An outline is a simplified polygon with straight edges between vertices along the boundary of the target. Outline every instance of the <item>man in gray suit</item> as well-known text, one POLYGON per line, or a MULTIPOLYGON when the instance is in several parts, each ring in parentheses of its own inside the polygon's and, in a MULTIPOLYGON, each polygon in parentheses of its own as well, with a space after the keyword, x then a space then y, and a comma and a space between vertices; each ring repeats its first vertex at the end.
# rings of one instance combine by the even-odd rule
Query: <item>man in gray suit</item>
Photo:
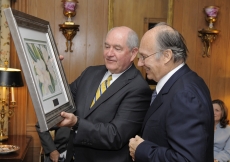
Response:
MULTIPOLYGON (((133 62, 138 52, 139 43, 137 34, 129 28, 124 26, 114 28, 108 32, 104 47, 104 57, 105 65, 88 67, 74 82, 69 85, 76 105, 77 110, 75 114, 63 112, 60 114, 65 118, 59 125, 62 129, 68 127, 72 127, 74 134, 73 140, 69 142, 69 144, 73 143, 74 150, 75 162, 131 162, 132 160, 129 154, 128 143, 130 138, 139 133, 146 112, 149 106, 151 97, 151 91, 148 85, 134 65, 133 62), (95 95, 98 88, 111 74, 112 80, 106 82, 110 82, 105 91, 93 105, 92 103, 95 98, 95 95)), ((59 153, 55 148, 54 142, 50 140, 48 132, 38 132, 45 152, 54 161, 58 160, 59 153)))

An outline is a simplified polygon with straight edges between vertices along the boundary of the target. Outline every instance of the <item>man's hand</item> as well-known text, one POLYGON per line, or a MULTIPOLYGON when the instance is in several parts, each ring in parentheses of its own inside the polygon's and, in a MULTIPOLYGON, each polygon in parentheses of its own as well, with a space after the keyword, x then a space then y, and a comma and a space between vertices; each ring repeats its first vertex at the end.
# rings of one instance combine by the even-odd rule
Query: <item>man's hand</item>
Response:
POLYGON ((135 161, 135 153, 136 149, 140 143, 142 143, 144 140, 140 137, 137 135, 136 134, 135 138, 131 138, 129 144, 129 149, 131 158, 132 156, 133 161, 135 161))
POLYGON ((61 112, 61 116, 65 119, 59 123, 58 126, 61 127, 65 127, 63 126, 70 127, 74 126, 77 122, 77 117, 73 114, 71 113, 61 112))
POLYGON ((49 154, 51 155, 49 156, 52 161, 53 162, 58 162, 59 156, 60 155, 58 151, 56 150, 55 150, 49 154))

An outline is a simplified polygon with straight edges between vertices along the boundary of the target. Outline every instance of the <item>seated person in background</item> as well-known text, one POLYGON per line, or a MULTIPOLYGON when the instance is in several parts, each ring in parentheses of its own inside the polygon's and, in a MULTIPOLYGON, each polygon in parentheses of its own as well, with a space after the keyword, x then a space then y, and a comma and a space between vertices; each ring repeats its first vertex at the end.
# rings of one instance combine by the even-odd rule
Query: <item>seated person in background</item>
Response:
POLYGON ((224 102, 218 99, 212 101, 214 112, 214 121, 215 119, 214 128, 214 162, 226 162, 230 160, 230 126, 228 125, 229 121, 227 118, 228 113, 227 108, 224 103, 224 102))

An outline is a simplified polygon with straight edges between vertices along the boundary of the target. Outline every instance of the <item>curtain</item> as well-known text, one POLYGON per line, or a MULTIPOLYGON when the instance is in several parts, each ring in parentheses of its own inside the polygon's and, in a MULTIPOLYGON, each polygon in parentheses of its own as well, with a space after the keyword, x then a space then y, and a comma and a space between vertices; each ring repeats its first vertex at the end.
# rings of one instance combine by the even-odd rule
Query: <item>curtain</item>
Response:
POLYGON ((7 61, 9 60, 10 52, 10 33, 3 10, 6 8, 10 7, 10 0, 0 0, 1 5, 1 9, 0 24, 0 29, 1 33, 0 31, 1 36, 0 43, 0 56, 1 54, 0 61, 0 67, 3 67, 4 65, 4 61, 7 60, 7 61))
MULTIPOLYGON (((4 67, 4 63, 5 61, 9 61, 10 53, 10 33, 3 10, 6 8, 10 7, 10 0, 0 0, 0 7, 1 5, 0 12, 0 48, 0 67, 4 67)), ((3 133, 6 135, 8 135, 8 119, 7 115, 5 115, 4 120, 3 133)), ((3 87, 0 87, 0 96, 1 94, 0 100, 2 101, 2 97, 3 87)), ((9 88, 7 88, 6 91, 6 95, 9 96, 9 88)), ((2 102, 1 103, 0 101, 0 110, 2 110, 3 107, 2 102)), ((8 110, 6 106, 5 107, 6 112, 8 110)), ((8 64, 9 66, 9 63, 8 64)), ((7 101, 7 98, 6 99, 7 101)))

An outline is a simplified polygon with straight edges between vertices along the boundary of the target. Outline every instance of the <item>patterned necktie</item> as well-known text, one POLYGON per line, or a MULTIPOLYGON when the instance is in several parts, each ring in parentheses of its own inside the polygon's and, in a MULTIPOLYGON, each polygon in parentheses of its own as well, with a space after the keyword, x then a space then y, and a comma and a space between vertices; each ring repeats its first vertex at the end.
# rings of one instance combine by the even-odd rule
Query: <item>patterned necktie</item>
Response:
POLYGON ((91 108, 94 104, 98 99, 105 91, 110 85, 110 81, 112 80, 112 75, 108 76, 108 78, 100 84, 98 88, 95 96, 92 102, 91 106, 91 108))
POLYGON ((150 105, 152 104, 152 103, 155 99, 157 95, 157 93, 155 89, 153 93, 152 92, 152 97, 150 105))

